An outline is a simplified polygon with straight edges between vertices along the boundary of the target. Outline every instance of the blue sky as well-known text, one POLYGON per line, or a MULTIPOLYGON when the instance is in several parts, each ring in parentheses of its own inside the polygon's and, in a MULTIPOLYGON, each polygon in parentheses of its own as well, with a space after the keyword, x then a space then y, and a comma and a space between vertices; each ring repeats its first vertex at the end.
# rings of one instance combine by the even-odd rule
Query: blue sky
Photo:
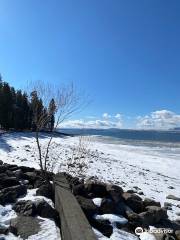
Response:
MULTIPOLYGON (((117 123, 119 127, 137 127, 139 123, 145 121, 149 127, 154 126, 152 122, 158 110, 158 121, 168 118, 168 124, 173 120, 174 127, 179 125, 180 101, 180 1, 158 0, 143 0, 139 1, 109 0, 42 0, 0 0, 0 71, 4 79, 16 87, 23 87, 27 81, 36 80, 50 81, 54 83, 68 83, 72 81, 81 91, 85 91, 93 101, 83 112, 77 114, 72 118, 81 121, 88 121, 92 125, 94 120, 103 121, 105 125, 117 123), (95 118, 86 118, 90 116, 95 118)), ((162 126, 166 125, 163 121, 162 126)))

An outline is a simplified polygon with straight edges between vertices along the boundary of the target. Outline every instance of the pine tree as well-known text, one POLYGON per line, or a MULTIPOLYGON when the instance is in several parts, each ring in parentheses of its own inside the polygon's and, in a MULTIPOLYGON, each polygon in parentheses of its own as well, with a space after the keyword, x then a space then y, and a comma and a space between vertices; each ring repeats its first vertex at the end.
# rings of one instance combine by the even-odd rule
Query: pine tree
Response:
POLYGON ((48 110, 49 118, 49 128, 51 132, 52 132, 54 128, 55 118, 56 106, 54 98, 53 100, 52 98, 49 104, 48 110))

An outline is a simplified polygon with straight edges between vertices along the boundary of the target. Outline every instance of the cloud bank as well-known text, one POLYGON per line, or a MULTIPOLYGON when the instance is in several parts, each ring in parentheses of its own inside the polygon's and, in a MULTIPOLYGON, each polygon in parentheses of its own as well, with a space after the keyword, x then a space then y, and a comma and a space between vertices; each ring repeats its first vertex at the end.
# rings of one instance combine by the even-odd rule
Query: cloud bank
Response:
POLYGON ((117 128, 119 129, 124 128, 145 129, 158 129, 162 130, 171 129, 178 127, 180 127, 180 115, 168 110, 158 110, 144 116, 134 117, 125 116, 119 113, 114 114, 116 115, 111 115, 108 113, 103 113, 101 117, 98 118, 93 116, 89 116, 84 119, 72 120, 67 121, 63 123, 62 123, 61 127, 64 128, 81 128, 100 129, 117 128), (129 123, 130 121, 130 125, 128 125, 129 123))
POLYGON ((87 117, 92 120, 85 120, 81 119, 77 120, 70 120, 63 123, 62 123, 61 127, 64 128, 83 128, 100 129, 117 128, 122 128, 123 124, 123 121, 121 116, 119 113, 114 116, 109 115, 108 113, 104 113, 100 119, 94 119, 94 117, 87 117), (115 116, 117 115, 118 117, 115 116))
POLYGON ((140 116, 137 119, 137 127, 141 129, 169 129, 177 127, 180 127, 180 115, 168 110, 158 110, 160 111, 155 111, 150 114, 151 115, 142 116, 144 117, 140 116))

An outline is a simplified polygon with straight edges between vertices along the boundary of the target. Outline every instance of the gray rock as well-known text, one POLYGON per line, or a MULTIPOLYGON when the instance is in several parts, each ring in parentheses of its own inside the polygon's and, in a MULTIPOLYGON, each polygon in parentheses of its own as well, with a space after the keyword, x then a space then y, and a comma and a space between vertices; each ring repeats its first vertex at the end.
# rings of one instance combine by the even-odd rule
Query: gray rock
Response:
POLYGON ((180 201, 180 197, 177 197, 173 195, 169 195, 165 198, 175 200, 177 201, 180 201))
POLYGON ((143 202, 144 207, 151 206, 156 206, 161 207, 161 206, 160 202, 157 202, 151 199, 147 198, 145 198, 143 202))
POLYGON ((180 240, 180 230, 176 230, 175 233, 175 237, 176 235, 177 240, 180 240))
POLYGON ((144 207, 142 199, 138 196, 138 195, 125 192, 125 193, 122 194, 122 196, 126 204, 136 213, 144 212, 143 211, 144 207))
POLYGON ((108 194, 108 196, 110 196, 115 203, 119 202, 120 200, 122 203, 123 199, 122 198, 123 190, 122 188, 116 185, 107 185, 106 188, 106 190, 108 194))
POLYGON ((88 193, 93 193, 94 195, 94 196, 98 197, 102 197, 100 198, 107 196, 106 185, 104 183, 98 182, 87 182, 85 185, 85 189, 87 192, 88 193))
POLYGON ((42 220, 37 219, 37 218, 25 216, 19 216, 16 218, 11 220, 10 224, 10 228, 9 229, 14 235, 19 236, 23 239, 27 239, 29 236, 37 234, 40 230, 40 223, 42 220))
POLYGON ((44 218, 46 218, 53 219, 57 224, 59 220, 59 215, 57 211, 53 208, 44 200, 40 200, 36 202, 35 203, 36 213, 40 216, 44 218))
POLYGON ((13 210, 17 212, 18 214, 26 216, 34 216, 36 213, 36 209, 35 205, 32 201, 20 200, 22 201, 18 201, 13 207, 13 210))
POLYGON ((40 186, 38 190, 36 191, 36 195, 39 196, 43 196, 48 198, 52 200, 53 202, 54 200, 54 192, 53 185, 49 183, 47 183, 45 184, 40 186))
POLYGON ((101 203, 100 210, 101 214, 111 214, 115 213, 115 211, 116 207, 114 202, 110 199, 106 198, 104 198, 101 203))
POLYGON ((88 199, 84 197, 80 196, 76 196, 76 198, 80 205, 82 209, 88 218, 93 216, 93 215, 98 213, 98 208, 93 202, 91 199, 88 199))
POLYGON ((5 176, 7 177, 1 178, 0 185, 0 189, 1 189, 14 186, 19 185, 19 181, 15 178, 17 177, 11 177, 5 176))
POLYGON ((4 189, 0 191, 0 204, 3 205, 4 205, 8 203, 14 203, 18 197, 26 194, 27 192, 27 187, 24 185, 20 185, 16 186, 10 187, 4 189))
POLYGON ((108 220, 107 220, 91 219, 90 222, 93 227, 99 231, 105 236, 109 238, 113 232, 113 228, 108 220))

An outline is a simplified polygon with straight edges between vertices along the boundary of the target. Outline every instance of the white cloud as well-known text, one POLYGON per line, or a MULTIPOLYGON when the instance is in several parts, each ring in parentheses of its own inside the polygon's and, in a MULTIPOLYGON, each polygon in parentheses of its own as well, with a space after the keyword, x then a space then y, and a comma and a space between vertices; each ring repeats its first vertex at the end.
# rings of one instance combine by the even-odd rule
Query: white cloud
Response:
POLYGON ((117 113, 114 117, 119 120, 121 120, 122 119, 122 115, 119 113, 117 113))
POLYGON ((180 115, 168 110, 161 110, 153 112, 149 115, 143 116, 144 117, 139 116, 137 119, 137 127, 140 128, 147 129, 145 128, 152 129, 168 129, 180 126, 180 115))
POLYGON ((65 128, 83 128, 100 129, 117 128, 122 128, 122 121, 115 121, 103 120, 98 119, 94 120, 90 120, 88 121, 82 120, 70 120, 63 123, 62 123, 60 127, 65 128))
POLYGON ((105 113, 101 116, 105 119, 107 119, 111 118, 111 115, 107 114, 109 113, 105 113))

